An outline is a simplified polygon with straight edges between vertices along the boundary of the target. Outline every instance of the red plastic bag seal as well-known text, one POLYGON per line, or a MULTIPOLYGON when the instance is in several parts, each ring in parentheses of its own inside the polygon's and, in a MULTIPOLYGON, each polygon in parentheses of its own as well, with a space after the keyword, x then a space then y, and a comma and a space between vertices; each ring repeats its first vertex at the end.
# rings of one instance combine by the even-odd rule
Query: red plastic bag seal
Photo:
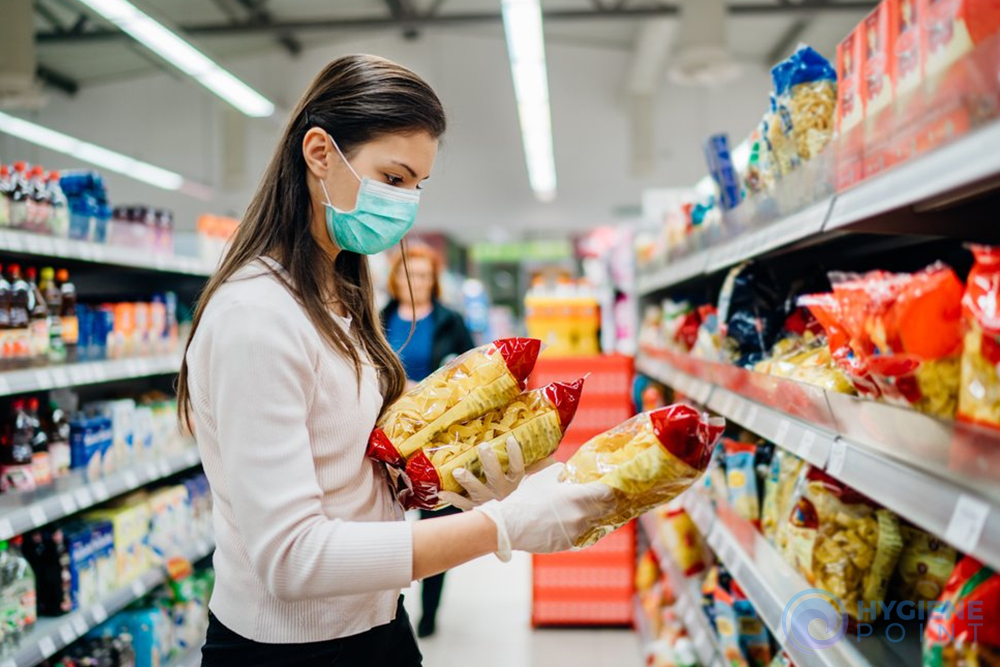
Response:
POLYGON ((581 378, 572 383, 560 382, 554 382, 547 385, 541 390, 544 397, 557 411, 560 421, 561 430, 565 434, 578 409, 585 378, 581 378))
POLYGON ((441 481, 436 469, 424 452, 420 451, 406 463, 406 476, 409 493, 399 498, 406 509, 434 509, 439 503, 438 494, 441 487, 441 481))
POLYGON ((648 413, 656 437, 668 452, 698 471, 704 471, 707 467, 713 451, 725 428, 724 422, 716 423, 712 420, 703 419, 701 414, 692 407, 681 404, 675 404, 648 413))
POLYGON ((375 427, 369 437, 367 452, 368 457, 394 467, 398 468, 402 468, 406 465, 406 461, 381 428, 375 427))
POLYGON ((493 344, 502 356, 508 369, 518 382, 523 386, 534 367, 541 349, 541 340, 529 338, 509 338, 495 340, 493 344))

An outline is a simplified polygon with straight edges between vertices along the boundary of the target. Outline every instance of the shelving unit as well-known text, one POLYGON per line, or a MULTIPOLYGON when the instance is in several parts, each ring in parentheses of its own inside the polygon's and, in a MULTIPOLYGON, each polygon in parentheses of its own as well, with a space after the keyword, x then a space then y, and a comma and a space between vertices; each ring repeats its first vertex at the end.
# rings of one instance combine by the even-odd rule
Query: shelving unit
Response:
POLYGON ((197 258, 191 257, 145 253, 130 248, 59 238, 22 231, 9 229, 0 231, 0 252, 13 254, 124 267, 167 273, 207 277, 214 271, 214 266, 209 265, 197 258))
POLYGON ((123 495, 147 485, 170 477, 199 465, 201 460, 192 442, 184 451, 136 465, 96 480, 87 480, 84 470, 74 470, 67 477, 55 480, 52 486, 33 491, 0 495, 0 540, 5 540, 95 506, 112 498, 123 495))
POLYGON ((0 396, 5 396, 44 391, 56 388, 76 387, 111 382, 115 382, 176 373, 180 370, 182 357, 181 352, 169 354, 130 358, 83 362, 30 368, 0 372, 0 396))
MULTIPOLYGON (((14 656, 0 663, 0 667, 32 667, 39 664, 60 650, 66 647, 119 611, 157 587, 168 581, 167 571, 157 568, 149 571, 129 585, 119 589, 97 604, 61 617, 39 619, 34 628, 21 642, 21 646, 14 656)), ((210 555, 215 546, 211 537, 202 535, 194 538, 189 552, 183 555, 193 563, 210 555)))

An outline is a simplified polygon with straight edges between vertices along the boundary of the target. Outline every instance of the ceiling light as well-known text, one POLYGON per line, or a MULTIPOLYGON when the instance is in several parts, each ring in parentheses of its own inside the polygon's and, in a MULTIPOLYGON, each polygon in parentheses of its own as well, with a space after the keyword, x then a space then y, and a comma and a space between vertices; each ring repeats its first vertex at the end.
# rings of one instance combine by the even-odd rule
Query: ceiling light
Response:
POLYGON ((141 161, 105 148, 86 142, 22 119, 0 112, 0 131, 23 140, 121 174, 166 190, 179 190, 186 181, 181 175, 141 161))
POLYGON ((522 137, 530 184, 538 199, 545 202, 552 201, 556 194, 556 179, 549 98, 545 58, 541 8, 538 0, 502 0, 502 11, 522 137))
POLYGON ((253 117, 270 117, 276 108, 272 102, 223 68, 180 36, 142 11, 126 0, 79 0, 84 4, 129 35, 246 115, 253 117))

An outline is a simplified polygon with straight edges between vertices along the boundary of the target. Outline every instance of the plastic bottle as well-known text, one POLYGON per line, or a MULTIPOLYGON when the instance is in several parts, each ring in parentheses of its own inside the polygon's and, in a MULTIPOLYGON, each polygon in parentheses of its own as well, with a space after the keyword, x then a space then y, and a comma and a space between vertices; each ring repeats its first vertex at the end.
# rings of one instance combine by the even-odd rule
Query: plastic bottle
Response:
POLYGON ((71 466, 70 426, 68 413, 54 400, 50 402, 51 416, 48 425, 48 445, 54 478, 63 477, 69 473, 71 466))
POLYGON ((59 616, 73 611, 72 592, 72 577, 70 556, 63 531, 57 527, 52 527, 34 532, 27 537, 24 553, 35 574, 37 582, 37 605, 39 614, 45 616, 59 616))
POLYGON ((8 432, 3 434, 3 441, 0 450, 0 492, 33 490, 35 486, 32 468, 33 455, 32 442, 34 431, 26 410, 26 405, 24 399, 17 399, 12 406, 13 415, 8 432))
POLYGON ((12 362, 14 366, 23 366, 29 364, 32 356, 32 342, 30 328, 29 296, 30 288, 21 275, 21 266, 15 263, 8 266, 7 279, 10 286, 11 301, 10 312, 10 328, 9 332, 12 338, 12 362))
POLYGON ((49 329, 49 313, 46 300, 38 285, 37 278, 37 270, 33 267, 27 267, 26 274, 29 291, 29 325, 32 343, 32 363, 44 365, 49 363, 50 334, 49 329))
POLYGON ((50 171, 47 177, 47 188, 49 200, 52 208, 49 227, 51 233, 55 236, 66 239, 69 235, 70 213, 68 200, 60 185, 60 173, 56 171, 50 171))
POLYGON ((50 485, 53 479, 53 470, 49 447, 49 439, 40 417, 40 403, 38 397, 31 397, 27 403, 27 414, 32 424, 33 431, 32 444, 32 468, 36 486, 40 487, 50 485))
POLYGON ((23 162, 16 162, 11 176, 10 215, 10 226, 17 228, 26 228, 28 221, 28 210, 30 198, 30 188, 27 177, 27 164, 23 162))
POLYGON ((12 606, 15 610, 19 638, 31 629, 37 621, 37 605, 36 582, 35 574, 28 561, 22 553, 23 538, 19 536, 13 539, 8 548, 8 555, 12 563, 13 579, 11 593, 12 606))
POLYGON ((4 277, 2 273, 2 266, 0 266, 0 368, 6 368, 10 366, 13 352, 11 348, 12 341, 10 334, 10 314, 11 298, 10 285, 4 277))
POLYGON ((0 227, 6 227, 10 225, 10 204, 11 190, 12 186, 10 169, 8 165, 0 165, 0 227))
POLYGON ((48 233, 52 207, 49 197, 44 168, 36 165, 31 171, 29 183, 34 212, 33 218, 29 228, 37 233, 48 233))
POLYGON ((48 361, 52 363, 61 363, 66 361, 66 347, 63 339, 61 314, 62 302, 62 293, 55 281, 55 270, 50 267, 46 267, 41 270, 41 280, 39 288, 47 308, 48 336, 48 361))
POLYGON ((76 305, 77 295, 75 285, 70 281, 68 269, 59 269, 56 274, 56 281, 61 293, 61 300, 60 315, 62 323, 62 334, 66 352, 66 361, 75 361, 77 357, 77 344, 79 340, 79 321, 77 316, 76 305))

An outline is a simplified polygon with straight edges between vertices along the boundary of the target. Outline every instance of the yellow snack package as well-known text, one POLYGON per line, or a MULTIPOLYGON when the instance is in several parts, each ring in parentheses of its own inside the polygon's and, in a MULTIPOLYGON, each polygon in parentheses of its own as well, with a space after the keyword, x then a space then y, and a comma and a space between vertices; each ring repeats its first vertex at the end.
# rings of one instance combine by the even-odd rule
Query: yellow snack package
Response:
POLYGON ((690 487, 706 469, 713 450, 725 427, 724 419, 709 417, 686 405, 675 404, 647 413, 643 413, 588 441, 567 462, 562 480, 573 483, 601 482, 612 489, 615 497, 615 507, 609 514, 595 519, 594 524, 577 542, 578 547, 588 546, 627 522, 654 507, 669 501, 690 487))
POLYGON ((469 421, 451 425, 410 458, 405 467, 406 489, 397 494, 404 507, 427 509, 439 508, 439 491, 447 491, 465 495, 465 490, 453 477, 454 470, 463 468, 485 482, 485 475, 476 449, 483 444, 492 447, 505 473, 508 465, 506 442, 512 435, 520 445, 525 467, 553 455, 577 411, 584 382, 582 378, 573 383, 555 382, 541 388, 522 393, 510 403, 469 421))
POLYGON ((507 405, 521 392, 540 351, 540 341, 528 338, 512 338, 498 340, 465 353, 436 371, 407 392, 384 412, 369 439, 368 456, 397 468, 403 468, 410 457, 451 426, 476 418, 494 409, 507 405))
POLYGON ((957 562, 958 554, 956 550, 935 537, 918 528, 905 524, 900 528, 904 544, 892 585, 895 599, 918 602, 923 601, 933 601, 939 599, 957 562))

